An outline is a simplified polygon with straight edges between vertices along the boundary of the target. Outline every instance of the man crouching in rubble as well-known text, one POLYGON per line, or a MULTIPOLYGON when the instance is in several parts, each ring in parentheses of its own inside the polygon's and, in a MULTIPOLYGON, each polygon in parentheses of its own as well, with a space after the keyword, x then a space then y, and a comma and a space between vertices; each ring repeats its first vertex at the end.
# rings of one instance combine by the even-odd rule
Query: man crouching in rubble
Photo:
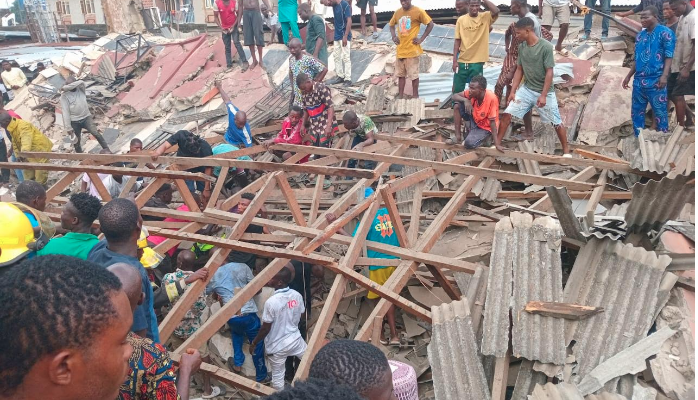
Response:
POLYGON ((491 91, 487 89, 487 81, 481 74, 472 78, 468 89, 460 93, 454 93, 451 98, 455 101, 454 108, 454 115, 456 142, 460 143, 462 139, 461 124, 465 120, 465 126, 466 136, 463 142, 464 146, 468 149, 473 149, 479 147, 489 138, 493 135, 496 135, 499 122, 499 102, 497 96, 491 91))

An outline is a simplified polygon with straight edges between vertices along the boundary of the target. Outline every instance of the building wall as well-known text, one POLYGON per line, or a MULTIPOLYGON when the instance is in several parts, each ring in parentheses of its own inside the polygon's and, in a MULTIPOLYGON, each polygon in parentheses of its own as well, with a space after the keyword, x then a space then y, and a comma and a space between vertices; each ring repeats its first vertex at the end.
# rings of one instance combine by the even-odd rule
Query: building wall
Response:
MULTIPOLYGON (((94 11, 93 17, 88 18, 82 11, 80 0, 67 0, 70 8, 70 17, 65 16, 58 18, 60 23, 61 18, 65 23, 74 24, 105 24, 105 19, 101 0, 94 0, 94 11)), ((50 0, 50 6, 52 11, 56 12, 58 8, 57 4, 58 0, 50 0)))

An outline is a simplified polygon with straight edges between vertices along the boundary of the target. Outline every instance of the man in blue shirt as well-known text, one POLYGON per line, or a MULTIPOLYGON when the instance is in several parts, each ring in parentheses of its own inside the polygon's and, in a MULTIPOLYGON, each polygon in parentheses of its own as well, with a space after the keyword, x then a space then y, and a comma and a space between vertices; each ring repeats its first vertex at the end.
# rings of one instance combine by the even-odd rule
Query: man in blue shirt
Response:
POLYGON ((668 128, 667 89, 667 84, 674 53, 675 41, 674 33, 668 28, 659 24, 658 18, 659 10, 653 6, 647 6, 641 13, 641 22, 644 29, 637 35, 635 49, 635 64, 622 83, 623 88, 628 89, 630 79, 635 75, 633 85, 631 115, 635 136, 639 135, 640 131, 645 128, 645 112, 648 103, 651 104, 657 126, 657 130, 667 132, 668 128))
MULTIPOLYGON (((227 360, 234 372, 240 372, 245 359, 243 344, 246 336, 251 344, 261 328, 261 321, 257 314, 258 310, 253 298, 242 306, 238 314, 229 319, 228 324, 231 330, 234 355, 233 360, 227 360)), ((248 264, 231 262, 219 267, 206 288, 206 295, 214 293, 223 305, 232 300, 236 292, 250 282, 254 277, 248 264)), ((265 382, 269 380, 264 357, 264 343, 260 342, 254 347, 253 362, 256 367, 256 382, 265 382)))
POLYGON ((335 67, 335 72, 337 76, 334 80, 327 81, 328 84, 337 84, 342 83, 351 84, 351 69, 350 50, 352 37, 351 26, 352 22, 351 20, 352 14, 351 5, 345 0, 327 0, 333 9, 334 17, 334 46, 333 55, 335 67))
POLYGON ((223 90, 221 82, 217 80, 216 87, 221 95, 228 113, 229 124, 224 137, 225 141, 233 145, 240 147, 251 147, 253 144, 251 132, 251 129, 247 121, 247 116, 245 112, 240 110, 234 106, 226 92, 223 90))
POLYGON ((143 290, 145 297, 143 303, 135 310, 132 331, 140 336, 152 339, 156 344, 160 342, 156 317, 153 306, 153 292, 151 284, 145 269, 139 260, 140 256, 137 242, 140 236, 143 222, 137 207, 132 201, 122 198, 118 198, 109 202, 102 207, 98 217, 101 229, 106 239, 96 244, 89 254, 87 259, 105 268, 116 263, 125 263, 137 269, 141 277, 143 290))

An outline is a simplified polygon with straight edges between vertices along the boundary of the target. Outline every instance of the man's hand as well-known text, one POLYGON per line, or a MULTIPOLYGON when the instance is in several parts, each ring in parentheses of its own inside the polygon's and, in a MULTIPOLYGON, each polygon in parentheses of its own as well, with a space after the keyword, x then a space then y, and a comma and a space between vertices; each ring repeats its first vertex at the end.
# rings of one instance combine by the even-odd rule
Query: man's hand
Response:
POLYGON ((272 139, 270 139, 263 142, 262 141, 262 146, 263 144, 264 148, 268 150, 270 146, 274 144, 274 140, 272 139))
POLYGON ((188 371, 193 374, 199 371, 202 361, 201 355, 197 349, 188 348, 181 356, 179 364, 180 366, 180 370, 184 369, 188 371))
POLYGON ((151 158, 153 161, 157 161, 159 156, 160 155, 156 153, 158 152, 152 151, 150 152, 151 158))
POLYGON ((537 14, 538 18, 542 18, 542 16, 543 12, 542 7, 539 7, 538 13, 537 14))
POLYGON ((513 90, 511 90, 509 95, 507 99, 507 105, 514 101, 515 99, 515 91, 513 90))
POLYGON ((327 222, 331 224, 332 223, 337 219, 337 216, 333 213, 330 212, 325 215, 325 220, 326 218, 327 222))
POLYGON ((20 89, 20 86, 16 85, 12 85, 12 89, 15 90, 20 89))
POLYGON ((581 11, 581 15, 587 15, 590 11, 589 7, 583 6, 580 11, 581 11))
POLYGON ((685 82, 689 78, 690 74, 690 69, 685 66, 681 68, 678 76, 677 81, 682 83, 685 82))
POLYGON ((458 66, 459 68, 458 62, 456 59, 455 61, 453 61, 452 66, 452 70, 455 74, 456 73, 458 72, 458 66))
POLYGON ((343 38, 342 39, 342 47, 346 47, 348 43, 348 41, 346 37, 345 37, 343 38))
POLYGON ((666 75, 661 75, 661 76, 657 84, 658 89, 662 89, 667 86, 668 78, 666 75))
POLYGON ((467 101, 462 102, 462 105, 465 112, 469 114, 472 114, 473 106, 472 101, 473 103, 473 99, 470 99, 467 101))
POLYGON ((629 89, 629 86, 630 76, 626 76, 622 83, 622 88, 627 89, 625 90, 629 89))
POLYGON ((499 144, 495 144, 495 146, 496 150, 500 152, 504 152, 505 150, 505 149, 501 144, 501 143, 499 144))
POLYGON ((541 94, 538 99, 536 104, 538 108, 542 108, 545 107, 546 103, 546 96, 545 96, 541 94))
POLYGON ((400 43, 400 41, 398 37, 396 36, 398 35, 394 35, 392 38, 393 42, 397 45, 401 44, 400 43))
POLYGON ((421 39, 420 39, 416 37, 414 39, 413 37, 412 43, 416 45, 420 45, 422 43, 421 39))
POLYGON ((255 351, 257 344, 254 342, 252 342, 249 347, 249 351, 250 355, 254 356, 255 355, 255 351))
POLYGON ((204 281, 208 278, 209 272, 207 268, 201 268, 188 276, 184 280, 187 285, 192 283, 198 280, 204 281))
POLYGON ((330 125, 326 127, 325 127, 324 131, 326 136, 331 136, 333 130, 331 125, 330 125))

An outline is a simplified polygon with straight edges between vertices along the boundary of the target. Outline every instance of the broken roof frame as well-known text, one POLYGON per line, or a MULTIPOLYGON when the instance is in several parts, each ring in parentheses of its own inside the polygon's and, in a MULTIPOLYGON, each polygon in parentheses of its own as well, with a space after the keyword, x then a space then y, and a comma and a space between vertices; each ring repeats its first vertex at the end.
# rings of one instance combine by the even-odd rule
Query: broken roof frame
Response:
MULTIPOLYGON (((215 245, 215 249, 205 267, 212 276, 233 249, 264 255, 274 259, 269 265, 196 331, 184 344, 174 351, 173 360, 187 348, 197 348, 208 340, 292 258, 327 267, 337 274, 308 343, 308 349, 298 369, 295 379, 305 379, 314 356, 320 348, 349 281, 378 294, 381 298, 357 334, 356 339, 365 341, 375 337, 381 324, 376 324, 393 304, 422 320, 431 322, 431 311, 402 297, 400 293, 420 265, 425 265, 450 298, 460 301, 461 293, 447 278, 442 269, 472 274, 484 268, 476 264, 429 253, 471 195, 471 191, 480 179, 491 177, 514 182, 564 186, 577 189, 586 196, 596 191, 605 195, 614 191, 597 191, 602 186, 601 179, 587 182, 604 169, 646 175, 620 160, 598 159, 586 152, 583 158, 569 158, 508 150, 502 153, 491 149, 468 151, 436 141, 424 140, 424 133, 416 132, 420 137, 377 135, 379 142, 366 148, 364 152, 274 144, 275 149, 296 153, 282 164, 236 160, 239 156, 259 154, 267 150, 261 145, 201 159, 164 156, 154 160, 146 153, 115 155, 45 153, 23 153, 24 157, 80 161, 80 165, 66 166, 35 163, 0 163, 2 167, 61 170, 68 172, 47 191, 47 202, 61 204, 68 200, 59 196, 82 172, 88 173, 105 202, 112 198, 97 176, 98 172, 127 174, 131 177, 119 196, 125 198, 139 175, 155 178, 146 188, 136 195, 135 201, 144 215, 175 216, 192 222, 169 225, 146 221, 149 231, 168 238, 153 249, 161 254, 189 239, 215 245), (411 213, 405 215, 398 212, 395 193, 436 176, 441 170, 468 175, 421 236, 418 229, 424 192, 416 191, 411 213), (326 211, 319 210, 324 185, 317 184, 308 210, 303 210, 288 181, 289 177, 299 173, 316 174, 318 184, 327 176, 353 176, 359 179, 344 195, 333 201, 326 211), (498 155, 538 162, 586 167, 570 181, 489 168, 498 155), (378 285, 352 269, 361 257, 361 266, 372 261, 361 256, 363 246, 400 257, 395 271, 385 284, 378 285), (181 171, 189 166, 223 166, 208 203, 201 211, 186 187, 185 179, 207 180, 208 176, 181 171), (397 247, 364 240, 374 213, 382 206, 387 208, 401 245, 397 247), (147 200, 168 180, 172 181, 191 211, 185 212, 144 207, 147 200), (219 198, 229 170, 233 166, 267 172, 243 189, 219 203, 219 198), (277 188, 282 192, 293 223, 257 217, 257 213, 270 195, 277 188), (410 146, 424 146, 437 150, 457 150, 462 154, 443 162, 433 162, 401 157, 410 146), (414 173, 379 184, 375 194, 364 201, 364 189, 378 180, 392 164, 407 165, 423 168, 414 173), (343 258, 337 260, 317 252, 325 240, 349 246, 343 258), (194 233, 208 224, 224 225, 233 229, 226 239, 198 235, 194 233), (334 165, 353 159, 378 161, 374 170, 342 168, 334 165), (248 235, 244 230, 252 223, 286 232, 291 235, 248 235), (363 213, 358 233, 352 238, 335 233, 345 224, 363 213), (243 215, 227 211, 238 202, 242 193, 257 194, 243 215), (326 156, 303 164, 294 164, 310 152, 326 156), (136 162, 140 167, 133 169, 108 166, 116 162, 136 162), (166 170, 150 170, 142 167, 148 162, 166 165, 166 170), (330 213, 343 216, 330 225, 323 216, 330 213), (287 247, 249 243, 259 240, 287 247), (411 221, 407 230, 403 224, 403 219, 411 221)), ((197 281, 186 291, 160 325, 160 336, 166 340, 205 287, 205 282, 197 281)), ((203 369, 222 381, 248 392, 260 395, 271 394, 273 390, 248 379, 205 363, 203 369)), ((552 203, 545 196, 528 209, 533 212, 551 209, 552 203)), ((506 376, 508 358, 497 359, 497 376, 506 376)), ((472 212, 496 220, 500 214, 468 208, 472 212)), ((214 144, 222 141, 222 136, 207 140, 214 144)), ((254 130, 270 131, 267 127, 254 130)))

